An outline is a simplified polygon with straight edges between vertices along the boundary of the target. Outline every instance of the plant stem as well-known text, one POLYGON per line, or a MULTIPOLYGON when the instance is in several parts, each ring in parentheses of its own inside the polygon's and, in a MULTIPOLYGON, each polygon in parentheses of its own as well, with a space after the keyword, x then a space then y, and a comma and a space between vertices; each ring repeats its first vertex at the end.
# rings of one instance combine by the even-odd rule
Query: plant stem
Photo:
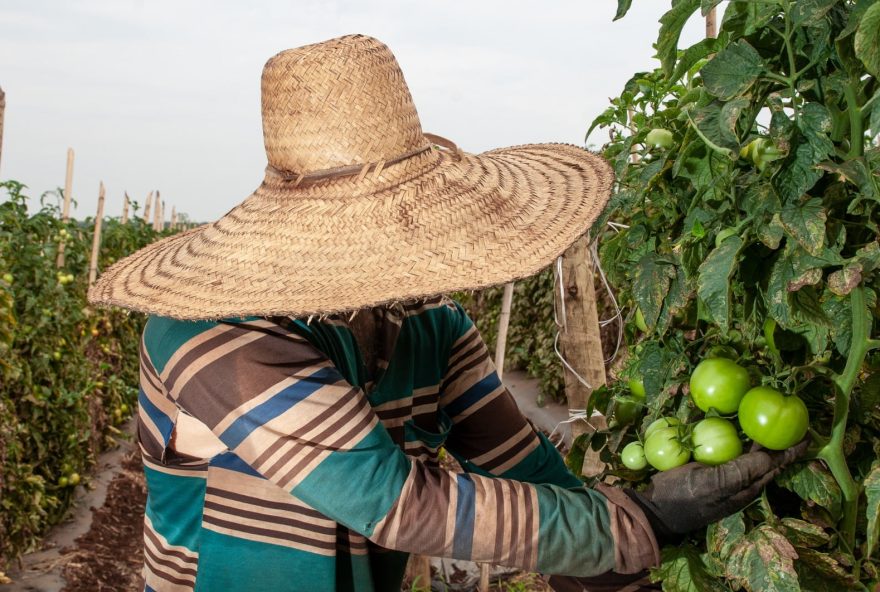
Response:
POLYGON ((820 450, 817 456, 825 461, 840 487, 843 495, 843 515, 841 529, 841 537, 850 549, 854 549, 859 488, 853 479, 846 462, 843 447, 846 430, 851 394, 867 353, 870 348, 869 341, 871 327, 870 314, 866 307, 864 289, 860 285, 850 293, 850 303, 852 311, 852 340, 844 372, 833 379, 838 391, 835 397, 833 425, 830 441, 820 450))
POLYGON ((864 134, 860 108, 858 104, 855 82, 851 81, 845 88, 845 95, 850 123, 850 149, 848 154, 848 158, 857 158, 863 155, 864 145, 864 134))

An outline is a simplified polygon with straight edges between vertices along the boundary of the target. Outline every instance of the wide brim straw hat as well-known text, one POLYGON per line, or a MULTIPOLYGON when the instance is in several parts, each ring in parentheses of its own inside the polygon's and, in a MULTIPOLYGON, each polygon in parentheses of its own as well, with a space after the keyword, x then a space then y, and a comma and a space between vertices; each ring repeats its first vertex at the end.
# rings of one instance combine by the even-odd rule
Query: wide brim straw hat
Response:
POLYGON ((423 133, 411 96, 392 52, 371 36, 353 35, 281 52, 268 61, 262 74, 262 117, 268 164, 263 182, 252 195, 215 222, 157 241, 112 265, 89 291, 89 302, 182 319, 204 319, 281 315, 302 316, 328 314, 504 283, 538 273, 588 230, 608 200, 614 173, 601 157, 570 144, 533 144, 501 148, 478 154, 465 153, 446 139, 423 133))

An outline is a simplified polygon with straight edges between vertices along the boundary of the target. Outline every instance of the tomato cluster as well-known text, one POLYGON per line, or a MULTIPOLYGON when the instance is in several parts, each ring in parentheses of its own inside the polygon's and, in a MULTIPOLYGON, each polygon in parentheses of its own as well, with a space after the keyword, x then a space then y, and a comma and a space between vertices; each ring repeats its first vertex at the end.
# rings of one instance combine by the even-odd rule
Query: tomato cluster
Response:
MULTIPOLYGON (((784 395, 771 387, 763 386, 752 387, 752 381, 748 371, 732 360, 720 357, 709 357, 701 361, 691 374, 689 384, 691 397, 695 405, 707 414, 705 418, 691 425, 685 426, 675 417, 662 417, 649 424, 640 440, 628 444, 621 452, 621 462, 630 470, 643 470, 649 465, 662 472, 683 465, 691 459, 709 465, 718 465, 734 459, 743 453, 743 441, 732 418, 736 414, 739 425, 746 437, 769 449, 782 450, 799 442, 806 434, 809 422, 808 410, 802 400, 795 395, 784 395)), ((615 411, 615 418, 618 423, 633 423, 644 405, 645 389, 641 381, 634 378, 629 381, 630 396, 619 398, 615 411)))

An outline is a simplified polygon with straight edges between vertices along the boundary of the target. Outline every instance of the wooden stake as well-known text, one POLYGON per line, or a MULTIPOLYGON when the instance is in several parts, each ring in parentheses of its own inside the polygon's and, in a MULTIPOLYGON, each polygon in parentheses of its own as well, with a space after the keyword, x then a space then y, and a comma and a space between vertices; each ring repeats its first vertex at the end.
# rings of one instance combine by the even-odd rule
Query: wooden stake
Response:
POLYGON ((514 283, 512 282, 505 285, 502 300, 501 310, 499 318, 498 334, 496 343, 495 358, 495 362, 496 370, 500 380, 503 376, 507 337, 510 320, 512 306, 514 283))
POLYGON ((164 199, 161 204, 158 229, 156 229, 160 232, 164 231, 165 221, 166 204, 165 204, 164 199))
MULTIPOLYGON (((74 163, 75 154, 73 148, 68 148, 67 153, 67 157, 65 181, 65 186, 63 194, 62 221, 66 223, 69 219, 72 194, 72 187, 74 163)), ((66 241, 62 240, 59 244, 58 252, 56 260, 56 267, 60 269, 64 266, 65 260, 65 253, 66 241)))
POLYGON ((176 230, 177 220, 176 206, 172 206, 170 225, 171 223, 171 231, 176 230))
POLYGON ((101 236, 102 223, 105 197, 105 189, 102 181, 99 187, 99 192, 97 212, 95 221, 92 250, 89 268, 89 286, 93 285, 96 279, 101 236))
MULTIPOLYGON (((2 144, 4 123, 5 107, 5 93, 0 86, 0 157, 2 157, 2 144)), ((0 162, 2 162, 2 158, 0 158, 0 162)))
POLYGON ((717 37, 716 12, 717 7, 713 7, 706 16, 705 21, 705 36, 708 38, 713 38, 717 37))
POLYGON ((153 191, 150 191, 146 199, 144 213, 144 221, 148 223, 150 222, 150 218, 151 210, 153 199, 153 191))
MULTIPOLYGON (((593 277, 593 269, 589 246, 589 237, 585 235, 571 246, 564 254, 562 264, 562 275, 557 286, 555 295, 557 310, 561 316, 564 308, 564 319, 559 319, 566 324, 560 331, 560 351, 570 365, 592 388, 586 387, 568 368, 564 370, 565 390, 569 409, 586 410, 591 391, 606 383, 605 371, 593 277), (560 289, 566 299, 562 307, 560 289)), ((572 423, 572 436, 576 437, 602 423, 603 418, 591 419, 572 423)), ((602 466, 599 459, 587 458, 584 464, 584 474, 590 476, 602 466)))
POLYGON ((153 227, 154 231, 159 231, 159 220, 160 220, 162 204, 160 200, 160 193, 158 190, 156 191, 153 227))
POLYGON ((416 554, 411 554, 406 567, 406 577, 412 584, 411 588, 414 590, 431 590, 431 579, 430 557, 416 554))
POLYGON ((130 199, 126 191, 124 194, 124 200, 122 217, 121 222, 124 226, 128 221, 128 216, 130 199))

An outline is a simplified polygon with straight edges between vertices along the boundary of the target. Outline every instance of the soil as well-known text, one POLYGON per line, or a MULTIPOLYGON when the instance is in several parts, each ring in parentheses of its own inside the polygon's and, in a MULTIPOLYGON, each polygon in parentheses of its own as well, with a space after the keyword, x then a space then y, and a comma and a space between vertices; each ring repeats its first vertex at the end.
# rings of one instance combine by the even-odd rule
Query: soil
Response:
POLYGON ((91 530, 75 541, 75 548, 67 554, 62 574, 66 582, 63 592, 118 592, 144 589, 140 573, 143 561, 142 539, 143 535, 143 516, 146 497, 146 490, 139 450, 134 450, 124 457, 121 469, 109 486, 105 503, 101 508, 94 510, 91 530))

